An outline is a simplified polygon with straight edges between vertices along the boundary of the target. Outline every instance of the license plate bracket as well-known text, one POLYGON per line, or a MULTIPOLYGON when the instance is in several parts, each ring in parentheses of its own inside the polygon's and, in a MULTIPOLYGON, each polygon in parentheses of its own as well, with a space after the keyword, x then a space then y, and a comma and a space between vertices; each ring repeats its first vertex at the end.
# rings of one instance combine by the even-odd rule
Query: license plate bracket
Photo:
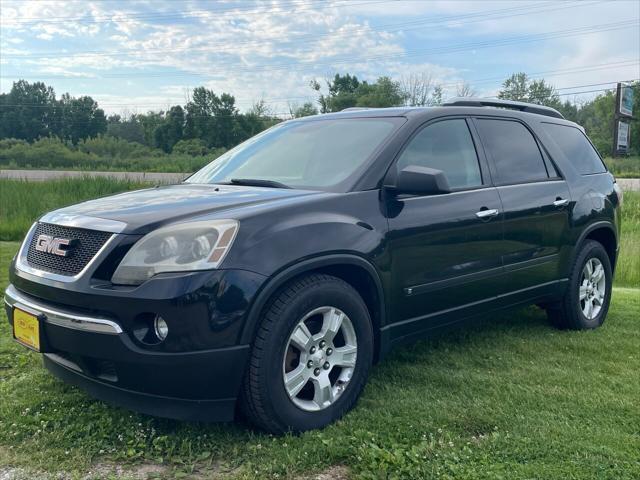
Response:
POLYGON ((42 352, 43 341, 42 328, 42 324, 44 320, 44 315, 29 308, 26 308, 20 305, 15 305, 13 311, 13 337, 15 341, 28 348, 37 352, 42 352))

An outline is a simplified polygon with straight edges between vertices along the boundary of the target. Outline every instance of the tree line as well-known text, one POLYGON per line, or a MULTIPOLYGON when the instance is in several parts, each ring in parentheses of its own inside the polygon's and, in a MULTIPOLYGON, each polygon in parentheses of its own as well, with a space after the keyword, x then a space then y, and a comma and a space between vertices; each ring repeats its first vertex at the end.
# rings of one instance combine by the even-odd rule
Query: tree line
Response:
MULTIPOLYGON (((39 139, 54 137, 74 148, 82 141, 102 136, 107 136, 138 144, 167 153, 198 156, 230 148, 282 120, 272 113, 264 101, 257 102, 244 114, 237 109, 235 96, 228 93, 218 94, 204 87, 197 87, 192 91, 184 105, 175 105, 164 111, 139 114, 106 116, 95 100, 88 96, 74 97, 66 93, 57 99, 53 88, 41 82, 30 83, 24 80, 16 81, 8 93, 0 94, 0 139, 16 139, 32 143, 39 139)), ((309 85, 317 97, 316 103, 289 104, 289 115, 294 118, 338 111, 351 107, 433 106, 443 103, 444 86, 434 82, 429 74, 410 74, 396 80, 384 75, 373 82, 359 79, 355 74, 336 74, 322 82, 314 79, 309 85)), ((601 153, 606 156, 611 153, 615 94, 609 90, 589 101, 578 103, 562 100, 557 90, 544 79, 531 79, 524 73, 515 73, 503 82, 497 97, 550 106, 557 109, 568 119, 583 125, 601 153)), ((631 154, 640 154, 640 137, 637 125, 632 125, 631 140, 631 154)), ((471 85, 462 83, 456 86, 456 96, 472 96, 476 93, 471 85)), ((635 111, 640 112, 640 82, 635 82, 635 111)))

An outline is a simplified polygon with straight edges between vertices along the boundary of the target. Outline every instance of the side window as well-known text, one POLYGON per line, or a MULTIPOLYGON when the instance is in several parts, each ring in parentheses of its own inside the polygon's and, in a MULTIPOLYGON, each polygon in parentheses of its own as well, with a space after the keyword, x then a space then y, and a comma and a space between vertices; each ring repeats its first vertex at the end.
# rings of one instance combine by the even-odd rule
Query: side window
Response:
POLYGON ((589 174, 604 173, 606 169, 602 161, 597 153, 582 131, 575 127, 557 124, 547 123, 543 123, 543 127, 547 133, 569 161, 573 163, 578 171, 584 175, 589 174))
POLYGON ((497 175, 496 184, 513 184, 544 180, 549 177, 538 145, 535 139, 526 127, 518 122, 506 120, 478 119, 477 124, 484 143, 493 159, 497 175))
POLYGON ((482 177, 474 144, 465 119, 453 119, 438 122, 424 128, 413 138, 408 146, 402 153, 396 165, 398 171, 409 165, 423 166, 443 171, 452 189, 458 189, 478 187, 482 185, 482 177))

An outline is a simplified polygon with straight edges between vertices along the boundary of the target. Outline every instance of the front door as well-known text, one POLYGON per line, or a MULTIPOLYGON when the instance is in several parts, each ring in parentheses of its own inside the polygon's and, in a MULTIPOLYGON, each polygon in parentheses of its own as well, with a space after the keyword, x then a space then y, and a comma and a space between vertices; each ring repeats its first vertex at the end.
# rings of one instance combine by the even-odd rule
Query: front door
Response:
POLYGON ((503 234, 502 207, 497 190, 492 184, 481 149, 476 148, 476 141, 465 118, 452 118, 431 123, 417 131, 400 155, 394 167, 397 172, 409 165, 423 166, 443 171, 453 192, 447 194, 424 196, 397 196, 388 200, 389 241, 393 285, 391 338, 396 339, 463 318, 470 307, 476 311, 505 290, 502 278, 503 234))

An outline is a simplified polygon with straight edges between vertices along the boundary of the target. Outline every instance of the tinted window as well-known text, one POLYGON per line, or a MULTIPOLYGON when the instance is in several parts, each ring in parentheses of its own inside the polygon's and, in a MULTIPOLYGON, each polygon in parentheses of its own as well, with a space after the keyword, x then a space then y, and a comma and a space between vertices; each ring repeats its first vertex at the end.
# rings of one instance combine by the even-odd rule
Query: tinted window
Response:
POLYGON ((409 165, 416 165, 440 170, 444 172, 451 188, 470 188, 482 185, 482 180, 476 152, 472 138, 465 120, 461 119, 457 119, 438 122, 426 127, 417 134, 403 152, 397 163, 398 171, 409 165))
POLYGON ((524 183, 548 178, 541 152, 535 139, 526 127, 520 123, 506 120, 480 119, 477 123, 485 145, 493 159, 497 175, 497 183, 504 184, 524 183))
POLYGON ((581 174, 587 174, 602 173, 606 171, 602 161, 595 150, 581 130, 574 127, 556 124, 544 123, 544 128, 556 145, 562 152, 576 167, 581 174))
POLYGON ((254 179, 275 181, 293 187, 327 189, 347 180, 359 169, 365 168, 367 162, 375 151, 402 122, 402 118, 366 118, 293 121, 280 124, 246 141, 222 155, 190 177, 187 183, 226 183, 233 179, 254 179))

